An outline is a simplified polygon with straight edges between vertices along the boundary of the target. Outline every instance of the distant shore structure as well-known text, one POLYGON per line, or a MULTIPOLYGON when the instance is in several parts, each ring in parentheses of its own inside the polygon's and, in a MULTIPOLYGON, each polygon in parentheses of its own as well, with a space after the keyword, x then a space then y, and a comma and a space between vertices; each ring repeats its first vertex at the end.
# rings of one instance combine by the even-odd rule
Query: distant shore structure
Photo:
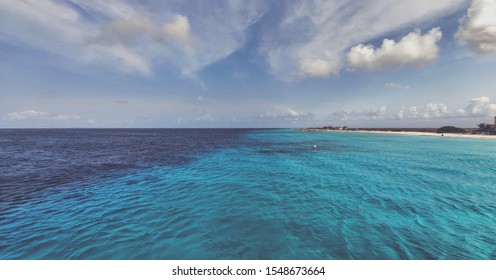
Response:
MULTIPOLYGON (((442 137, 446 133, 453 134, 492 135, 496 135, 496 116, 494 116, 494 123, 481 123, 477 124, 477 128, 463 128, 452 126, 443 126, 437 129, 432 127, 416 128, 351 128, 347 126, 336 126, 330 125, 319 127, 296 128, 297 130, 304 131, 360 131, 365 132, 369 131, 378 132, 398 132, 409 133, 409 132, 416 133, 434 133, 441 134, 442 137)), ((318 148, 314 144, 313 149, 318 148)))

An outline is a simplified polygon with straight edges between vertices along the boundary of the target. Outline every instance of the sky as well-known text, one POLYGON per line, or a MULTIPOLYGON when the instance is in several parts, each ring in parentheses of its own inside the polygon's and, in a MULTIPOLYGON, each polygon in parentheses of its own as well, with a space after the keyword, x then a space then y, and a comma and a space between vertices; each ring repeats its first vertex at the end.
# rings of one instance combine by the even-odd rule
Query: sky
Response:
POLYGON ((210 0, 141 0, 0 0, 0 128, 238 128, 303 127, 328 125, 358 127, 436 127, 447 125, 474 127, 481 122, 492 123, 496 112, 496 0, 403 0, 360 0, 210 0))

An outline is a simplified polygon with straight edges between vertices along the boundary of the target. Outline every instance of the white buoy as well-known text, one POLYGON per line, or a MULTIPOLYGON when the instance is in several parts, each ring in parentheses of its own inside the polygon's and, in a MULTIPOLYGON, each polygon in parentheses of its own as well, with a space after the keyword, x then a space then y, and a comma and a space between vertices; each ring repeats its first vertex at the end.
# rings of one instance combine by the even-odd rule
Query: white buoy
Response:
POLYGON ((313 145, 313 149, 317 149, 317 146, 315 145, 313 145))

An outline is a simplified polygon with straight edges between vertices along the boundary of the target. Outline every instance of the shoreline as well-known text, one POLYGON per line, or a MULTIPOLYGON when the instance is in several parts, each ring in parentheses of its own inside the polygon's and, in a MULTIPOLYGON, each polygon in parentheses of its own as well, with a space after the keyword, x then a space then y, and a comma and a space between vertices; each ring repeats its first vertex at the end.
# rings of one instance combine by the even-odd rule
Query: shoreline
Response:
POLYGON ((439 137, 469 139, 475 139, 496 140, 496 135, 471 134, 466 134, 448 133, 440 134, 436 132, 414 131, 404 131, 382 130, 364 130, 360 129, 350 130, 334 130, 316 129, 308 128, 310 129, 303 128, 305 129, 297 129, 301 131, 326 132, 338 132, 363 133, 386 134, 405 135, 416 136, 439 137))

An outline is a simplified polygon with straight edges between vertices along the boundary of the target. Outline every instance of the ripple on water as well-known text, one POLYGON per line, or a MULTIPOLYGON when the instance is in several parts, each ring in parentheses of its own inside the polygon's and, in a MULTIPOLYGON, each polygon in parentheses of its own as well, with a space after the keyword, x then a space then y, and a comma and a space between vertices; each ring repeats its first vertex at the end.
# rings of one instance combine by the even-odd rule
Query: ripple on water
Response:
MULTIPOLYGON (((98 166, 108 173, 103 175, 61 150, 61 163, 74 162, 73 173, 79 166, 84 174, 68 178, 70 172, 56 164, 48 168, 44 176, 32 176, 30 168, 15 160, 26 159, 34 153, 24 153, 12 160, 23 168, 18 170, 32 181, 33 189, 26 179, 9 180, 9 187, 2 186, 0 197, 0 258, 5 259, 496 259, 496 194, 493 163, 496 158, 496 149, 490 142, 465 140, 354 134, 350 133, 309 133, 286 130, 257 130, 226 133, 206 131, 174 137, 164 132, 150 131, 145 133, 114 131, 112 136, 127 144, 116 148, 102 139, 86 138, 95 148, 101 145, 118 153, 130 148, 136 148, 137 154, 122 158, 117 165, 108 153, 89 153, 88 158, 98 159, 98 166), (195 151, 191 152, 177 142, 193 141, 184 145, 195 151), (315 143, 319 148, 315 151, 310 149, 315 143), (19 192, 17 188, 25 188, 26 193, 19 192)), ((58 156, 50 151, 50 145, 62 144, 69 149, 75 149, 75 145, 62 143, 74 139, 62 133, 51 142, 31 143, 37 149, 43 146, 46 151, 32 151, 45 161, 58 156)), ((11 150, 19 150, 12 143, 11 150)))

